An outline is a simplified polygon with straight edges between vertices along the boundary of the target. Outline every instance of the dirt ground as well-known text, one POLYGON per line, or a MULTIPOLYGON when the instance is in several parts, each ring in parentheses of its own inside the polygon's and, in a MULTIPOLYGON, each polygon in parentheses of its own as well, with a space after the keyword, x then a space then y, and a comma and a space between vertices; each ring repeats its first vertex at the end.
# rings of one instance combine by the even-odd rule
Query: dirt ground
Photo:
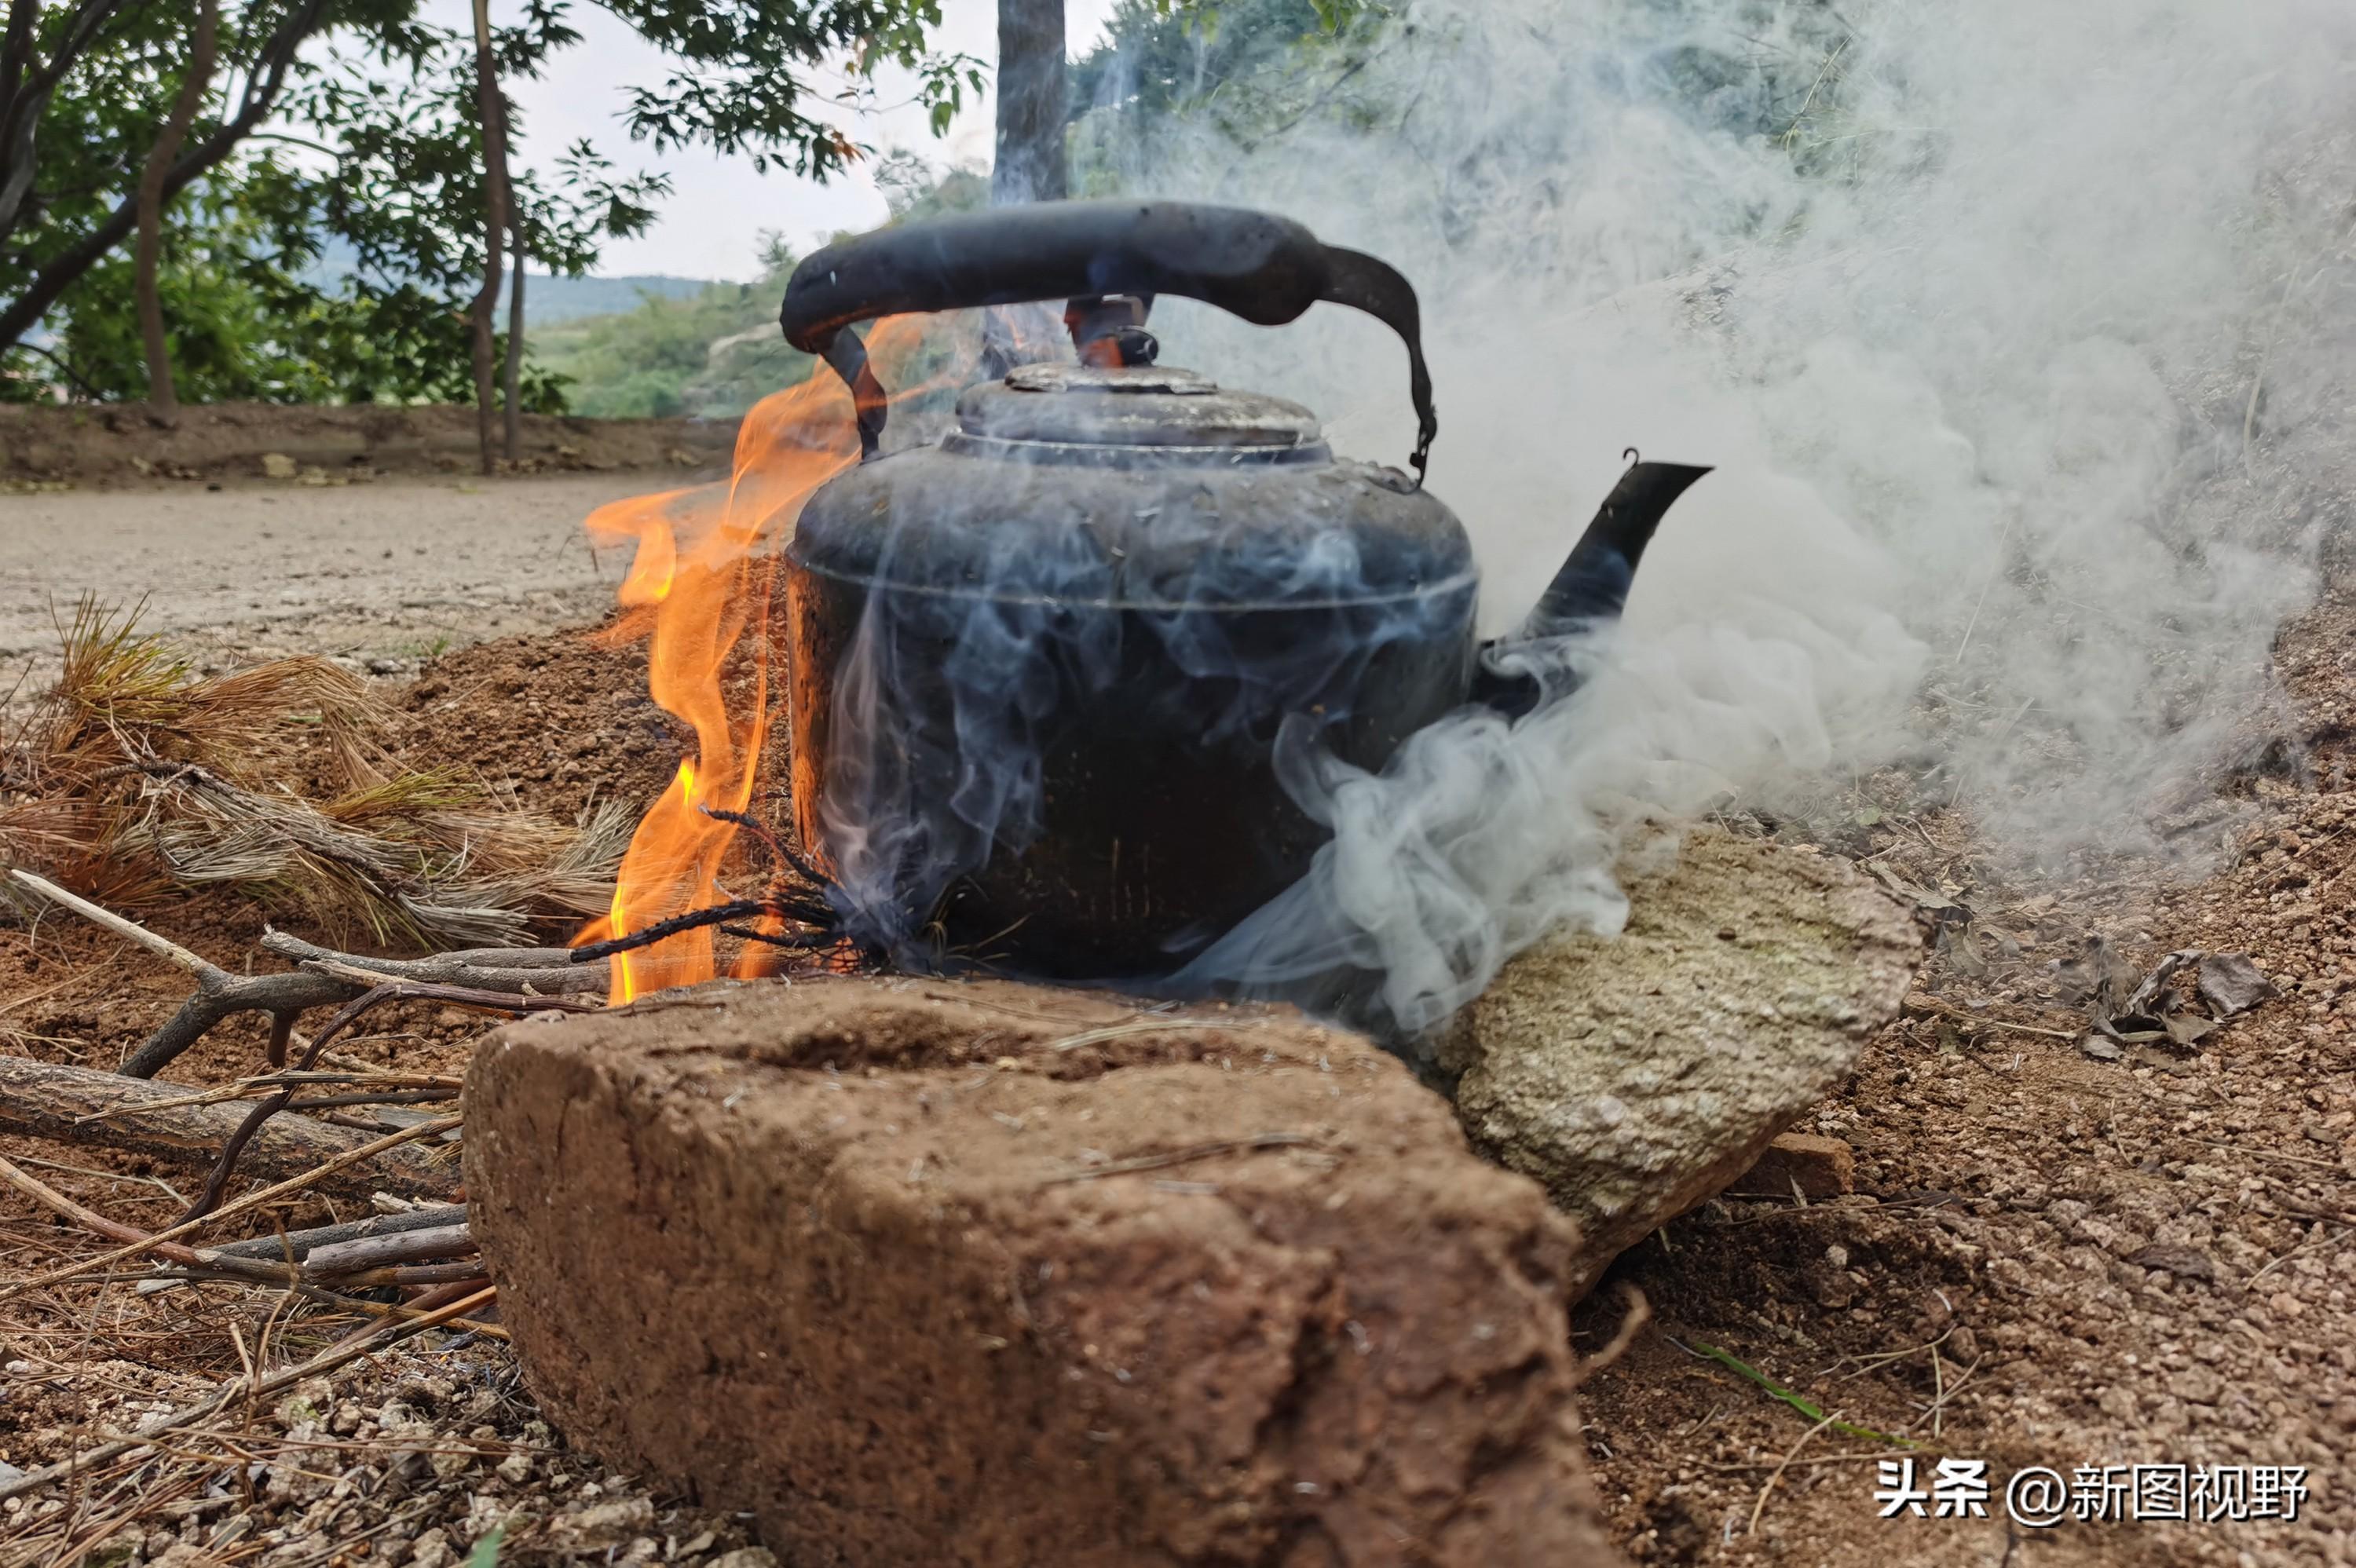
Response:
POLYGON ((145 603, 144 626, 170 633, 209 665, 297 652, 325 654, 380 675, 413 674, 437 653, 494 638, 585 624, 604 616, 627 559, 591 548, 581 520, 605 502, 725 475, 734 427, 678 421, 528 421, 520 464, 491 478, 476 472, 470 410, 192 408, 170 437, 149 429, 135 408, 98 411, 0 405, 0 691, 39 676, 57 646, 56 620, 86 593, 111 606, 145 603))
MULTIPOLYGON (((1799 1125, 1855 1147, 1859 1192, 1824 1202, 1717 1200, 1627 1254, 1575 1318, 1580 1348, 1604 1346, 1641 1290, 1653 1322, 1583 1389, 1586 1435, 1614 1536, 1637 1561, 1704 1565, 2340 1564, 2356 1559, 2356 1500, 2344 1458, 2356 1449, 2356 588, 2345 584, 2280 637, 2276 656, 2302 731, 2222 790, 2248 815, 2228 854, 2196 875, 2115 863, 2035 881, 2005 872, 1954 816, 1912 807, 1904 779, 1866 780, 1871 821, 1826 842, 1922 892, 1939 940, 1902 1017, 1878 1038, 1850 1082, 1799 1125), (2183 1053, 2142 1045, 2098 1061, 2052 966, 2085 956, 2092 935, 2137 967, 2184 947, 2247 953, 2283 992, 2183 1053), (2143 1465, 2304 1466, 2307 1494, 2296 1521, 2009 1526, 2001 1497, 2016 1469, 2143 1465), (1991 1518, 1878 1520, 1876 1464, 1906 1450, 1826 1426, 1708 1352, 1713 1349, 1860 1432, 1907 1441, 1924 1476, 1939 1457, 1990 1460, 1991 1518)), ((169 1462, 142 1472, 135 1516, 123 1480, 0 1504, 0 1564, 199 1563, 451 1564, 502 1519, 519 1555, 761 1568, 743 1523, 584 1466, 538 1418, 502 1346, 466 1337, 388 1357, 377 1370, 190 1435, 169 1462)), ((587 553, 560 528, 555 487, 600 480, 514 480, 487 489, 477 530, 505 496, 546 496, 530 544, 582 591, 515 635, 386 674, 412 741, 466 759, 553 812, 601 792, 645 799, 670 774, 684 737, 645 700, 639 656, 554 625, 592 607, 587 553)), ((147 1297, 114 1285, 59 1289, 0 1306, 0 1463, 29 1467, 78 1449, 108 1422, 192 1399, 237 1371, 269 1323, 269 1297, 217 1287, 147 1297)), ((56 919, 0 932, 0 1050, 108 1066, 186 994, 166 965, 56 919)), ((170 1218, 190 1172, 6 1138, 0 1149, 91 1206, 138 1223, 170 1218)), ((432 1007, 413 1008, 353 1050, 411 1067, 455 1067, 479 1025, 432 1007)), ((354 635, 330 614, 245 617, 221 590, 189 623, 230 650, 354 635)), ((260 912, 215 901, 166 911, 157 928, 232 965, 253 951, 260 912)), ((0 1198, 8 1272, 93 1250, 91 1240, 12 1194, 0 1198)), ((252 1070, 260 1027, 220 1030, 170 1074, 205 1083, 252 1070)), ((279 1360, 335 1332, 279 1324, 279 1360)), ((412 583, 458 580, 400 558, 412 583)))
POLYGON ((2135 866, 2039 884, 2002 876, 1952 820, 1890 813, 1850 849, 1955 904, 1902 1019, 1883 1033, 1849 1083, 1800 1125, 1855 1146, 1860 1194, 1814 1205, 1720 1201, 1672 1224, 1624 1257, 1582 1314, 1592 1344, 1617 1324, 1622 1284, 1641 1288, 1658 1316, 1629 1356, 1587 1385, 1588 1437, 1622 1540, 1642 1561, 1737 1564, 2343 1563, 2356 1557, 2356 804, 2348 720, 2356 701, 2356 593, 2344 585, 2279 639, 2276 656, 2303 730, 2278 769, 2228 782, 2252 816, 2228 863, 2190 879, 2135 866), (1871 1495, 1887 1445, 1811 1431, 1815 1423, 1693 1347, 1721 1348, 1847 1424, 1915 1440, 1928 1455, 1989 1460, 1997 1482, 2021 1467, 2304 1466, 2308 1496, 2296 1521, 2008 1527, 1999 1505, 1990 1520, 1878 1519, 1871 1495), (2081 958, 2098 934, 2139 973, 2172 949, 2247 952, 2284 993, 2184 1053, 2134 1046, 2115 1061, 2083 1052, 2084 1014, 2057 997, 2053 964, 2081 958))
POLYGON ((172 634, 209 667, 295 652, 328 654, 380 676, 414 673, 437 653, 492 637, 552 631, 598 618, 606 611, 627 559, 591 550, 581 520, 601 504, 680 482, 667 474, 629 473, 459 479, 405 476, 334 489, 243 480, 214 491, 192 485, 0 496, 0 689, 54 665, 58 621, 86 592, 112 606, 145 603, 142 625, 172 634))

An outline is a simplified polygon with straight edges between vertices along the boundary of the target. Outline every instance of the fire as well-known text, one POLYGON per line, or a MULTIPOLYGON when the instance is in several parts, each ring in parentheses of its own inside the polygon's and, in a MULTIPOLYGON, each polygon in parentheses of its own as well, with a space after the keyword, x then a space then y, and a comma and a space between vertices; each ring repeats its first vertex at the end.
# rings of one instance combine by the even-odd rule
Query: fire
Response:
MULTIPOLYGON (((636 554, 616 598, 625 611, 615 635, 648 640, 650 696, 693 729, 696 750, 637 826, 621 868, 610 912, 578 933, 576 944, 607 940, 721 901, 720 868, 738 828, 706 810, 751 811, 769 720, 768 609, 776 557, 811 493, 858 460, 859 447, 851 397, 832 370, 816 364, 808 381, 760 401, 742 423, 730 481, 616 502, 593 513, 585 525, 598 544, 633 543, 636 554)), ((708 979, 717 972, 712 933, 707 929, 686 932, 615 958, 611 999, 620 1004, 651 990, 708 979)), ((880 322, 868 336, 868 351, 887 388, 926 342, 926 317, 897 317, 880 322)), ((894 393, 897 401, 949 382, 946 374, 894 393)))

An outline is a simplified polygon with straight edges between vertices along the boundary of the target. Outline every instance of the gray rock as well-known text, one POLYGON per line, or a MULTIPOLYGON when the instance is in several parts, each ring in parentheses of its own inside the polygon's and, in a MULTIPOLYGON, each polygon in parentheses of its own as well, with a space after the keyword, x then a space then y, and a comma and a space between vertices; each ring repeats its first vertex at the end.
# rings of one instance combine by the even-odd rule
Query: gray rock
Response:
POLYGON ((1909 912, 1841 859, 1712 831, 1690 836, 1667 873, 1632 880, 1629 926, 1616 940, 1569 931, 1547 938, 1510 963, 1440 1046, 1440 1067, 1457 1077, 1457 1113, 1476 1147, 1541 1182, 1586 1234, 1573 1295, 1584 1295, 1612 1259, 1660 1225, 1739 1179, 1776 1136, 1849 1071, 1870 1035, 1896 1013, 1920 956, 1922 938, 1909 912))

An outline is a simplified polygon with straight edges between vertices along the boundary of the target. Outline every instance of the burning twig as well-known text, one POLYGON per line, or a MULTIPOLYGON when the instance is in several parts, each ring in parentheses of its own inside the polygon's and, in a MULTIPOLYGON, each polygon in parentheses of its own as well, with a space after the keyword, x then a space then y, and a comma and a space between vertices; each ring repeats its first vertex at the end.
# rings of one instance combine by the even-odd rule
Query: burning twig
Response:
POLYGON ((833 917, 830 907, 804 899, 763 898, 735 900, 675 916, 632 933, 571 950, 573 962, 584 963, 605 959, 658 943, 688 931, 727 924, 750 918, 764 917, 818 926, 830 924, 833 917))
POLYGON ((700 808, 705 816, 737 826, 751 833, 770 857, 772 863, 781 871, 788 869, 814 888, 823 889, 831 885, 831 880, 797 852, 769 827, 749 814, 705 805, 700 808))
POLYGON ((830 933, 771 933, 747 926, 723 924, 718 928, 721 933, 744 941, 795 951, 812 951, 836 944, 841 939, 830 933))
POLYGON ((716 927, 720 933, 742 942, 796 952, 811 952, 840 945, 840 915, 827 894, 833 885, 826 874, 791 847, 776 830, 750 814, 704 804, 696 807, 704 816, 739 827, 748 833, 771 864, 773 875, 759 897, 732 900, 659 921, 644 928, 571 950, 574 962, 588 962, 611 958, 695 930, 716 927), (741 923, 756 917, 802 928, 785 932, 766 931, 741 923))

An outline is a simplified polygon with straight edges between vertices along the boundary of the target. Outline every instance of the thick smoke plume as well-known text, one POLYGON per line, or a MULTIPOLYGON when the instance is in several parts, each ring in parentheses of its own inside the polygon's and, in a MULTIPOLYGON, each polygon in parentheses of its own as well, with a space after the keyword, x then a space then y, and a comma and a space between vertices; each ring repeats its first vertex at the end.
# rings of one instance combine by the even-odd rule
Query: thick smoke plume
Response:
MULTIPOLYGON (((1471 712, 1421 733, 1379 777, 1329 763, 1294 770, 1294 791, 1337 835, 1310 878, 1192 964, 1191 981, 1287 991, 1355 969, 1398 1027, 1426 1028, 1476 994, 1509 954, 1559 920, 1614 930, 1625 910, 1611 872, 1639 823, 1737 801, 1783 800, 1895 762, 2029 859, 2214 847, 2220 824, 2189 809, 2269 702, 2265 654, 2278 624, 2310 600, 2319 553, 2345 544, 2356 338, 2356 13, 2340 0, 1985 0, 1973 5, 1419 0, 1358 60, 1310 80, 1302 112, 1249 146, 1197 125, 1130 141, 1099 127, 1087 154, 1125 189, 1265 207, 1398 264, 1419 286, 1443 418, 1430 482, 1473 532, 1492 630, 1518 617, 1617 475, 1622 450, 1719 467, 1670 513, 1619 631, 1546 656, 1583 688, 1517 725, 1471 712)), ((1340 451, 1391 460, 1411 439, 1396 352, 1376 330, 1330 310, 1268 334, 1174 301, 1156 310, 1166 357, 1319 408, 1340 451)))

